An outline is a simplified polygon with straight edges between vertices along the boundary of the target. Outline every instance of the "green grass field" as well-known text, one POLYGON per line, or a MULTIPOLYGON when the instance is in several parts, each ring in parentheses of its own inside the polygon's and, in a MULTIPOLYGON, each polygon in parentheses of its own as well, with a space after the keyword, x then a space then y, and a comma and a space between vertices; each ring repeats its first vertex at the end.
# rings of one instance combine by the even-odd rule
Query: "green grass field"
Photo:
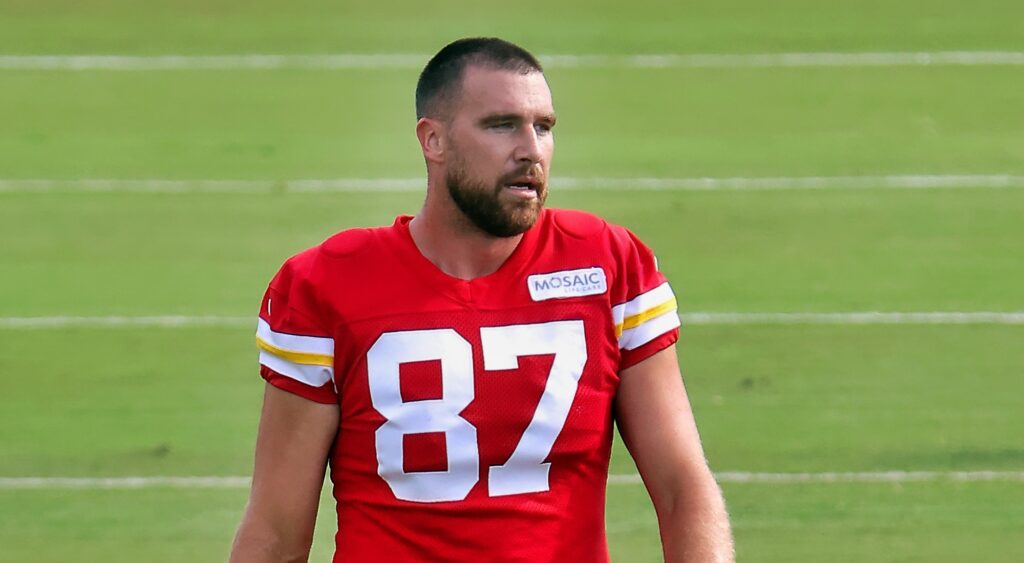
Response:
MULTIPOLYGON (((14 328, 12 317, 202 315, 254 318, 266 283, 285 258, 343 228, 390 223, 397 213, 416 213, 423 195, 413 192, 296 193, 275 188, 247 193, 87 191, 57 181, 50 190, 4 189, 10 179, 268 180, 421 177, 423 164, 412 133, 415 69, 146 70, 130 71, 13 69, 0 67, 0 562, 218 561, 225 558, 248 492, 243 488, 17 488, 1 484, 8 477, 236 476, 249 474, 261 391, 251 326, 14 328)), ((768 68, 549 68, 559 118, 554 176, 585 178, 937 175, 1024 175, 1024 65, 768 68)), ((458 35, 499 34, 544 54, 1024 51, 1024 3, 1000 0, 961 4, 912 0, 830 3, 790 0, 778 2, 528 2, 500 7, 479 3, 198 2, 48 1, 7 0, 0 7, 0 55, 430 53, 458 35)), ((738 324, 686 325, 680 348, 684 375, 712 467, 716 472, 799 473, 902 471, 1024 473, 1024 327, 1019 324, 738 324)), ((590 210, 631 228, 655 249, 685 312, 794 313, 889 311, 1024 312, 1024 189, 968 186, 947 189, 577 190, 553 192, 548 204, 590 210)), ((724 482, 741 561, 943 562, 1024 560, 1024 478, 874 482, 724 482)), ((607 528, 614 561, 659 561, 656 520, 641 484, 612 484, 609 490, 607 528)), ((325 496, 312 561, 330 560, 333 514, 325 496)), ((632 475, 633 464, 617 444, 611 472, 632 475)))

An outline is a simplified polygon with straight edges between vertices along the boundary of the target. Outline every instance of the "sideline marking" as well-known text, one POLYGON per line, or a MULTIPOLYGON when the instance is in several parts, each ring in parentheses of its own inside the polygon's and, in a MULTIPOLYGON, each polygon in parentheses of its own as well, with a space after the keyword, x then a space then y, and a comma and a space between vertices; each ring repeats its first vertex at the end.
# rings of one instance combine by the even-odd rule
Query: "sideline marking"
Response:
MULTIPOLYGON (((699 312, 683 313, 679 315, 682 325, 688 325, 1024 325, 1024 311, 1006 312, 980 311, 968 312, 867 312, 783 313, 755 313, 699 312)), ((0 330, 38 330, 68 328, 138 328, 250 327, 255 330, 256 316, 201 316, 169 315, 165 316, 64 316, 0 317, 0 330)))
MULTIPOLYGON (((620 190, 685 191, 745 191, 855 189, 951 189, 1024 188, 1024 175, 998 174, 972 175, 882 175, 848 176, 758 177, 644 177, 622 178, 600 177, 555 177, 551 179, 551 188, 561 190, 620 190)), ((425 178, 353 178, 281 180, 147 179, 0 179, 0 192, 72 192, 111 193, 115 192, 180 194, 189 193, 216 193, 239 194, 266 193, 395 192, 418 192, 425 190, 425 178)))
MULTIPOLYGON (((718 472, 714 475, 719 483, 798 484, 805 483, 892 483, 945 481, 962 482, 1024 481, 1024 471, 983 471, 897 471, 861 472, 782 473, 742 472, 731 471, 718 472)), ((175 476, 153 476, 149 477, 100 477, 96 478, 72 477, 0 477, 0 489, 128 489, 151 488, 213 488, 242 489, 250 487, 251 477, 239 476, 195 476, 191 477, 175 476)), ((639 474, 612 474, 607 482, 612 485, 642 484, 639 474)))
MULTIPOLYGON (((935 51, 930 52, 822 52, 703 54, 644 54, 622 55, 596 54, 556 54, 539 56, 541 63, 547 68, 635 68, 658 69, 685 68, 767 68, 790 67, 889 67, 914 66, 1024 66, 1024 51, 935 51)), ((0 70, 141 71, 245 69, 254 70, 303 69, 347 70, 421 69, 432 55, 408 53, 338 53, 322 54, 146 55, 0 55, 0 70)))
POLYGON ((257 317, 201 316, 167 315, 169 316, 49 316, 27 317, 0 317, 0 329, 14 329, 93 328, 182 328, 205 327, 241 327, 250 326, 255 330, 257 317))
POLYGON ((954 325, 977 324, 1000 324, 1017 325, 1024 324, 1024 311, 1009 312, 887 312, 868 311, 864 312, 786 313, 707 313, 697 312, 680 314, 681 322, 685 325, 839 325, 954 325))

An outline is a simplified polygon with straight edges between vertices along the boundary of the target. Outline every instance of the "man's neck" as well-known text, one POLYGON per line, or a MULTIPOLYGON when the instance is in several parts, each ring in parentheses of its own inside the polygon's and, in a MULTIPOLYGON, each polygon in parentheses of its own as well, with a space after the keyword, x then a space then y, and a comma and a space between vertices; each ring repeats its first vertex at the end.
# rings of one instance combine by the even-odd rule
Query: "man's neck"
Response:
POLYGON ((496 237, 482 231, 468 220, 461 212, 443 213, 429 205, 425 205, 421 212, 414 217, 409 226, 411 236, 420 253, 446 274, 459 279, 470 280, 488 275, 498 270, 513 253, 524 235, 509 237, 496 237), (448 218, 442 215, 457 215, 448 218))

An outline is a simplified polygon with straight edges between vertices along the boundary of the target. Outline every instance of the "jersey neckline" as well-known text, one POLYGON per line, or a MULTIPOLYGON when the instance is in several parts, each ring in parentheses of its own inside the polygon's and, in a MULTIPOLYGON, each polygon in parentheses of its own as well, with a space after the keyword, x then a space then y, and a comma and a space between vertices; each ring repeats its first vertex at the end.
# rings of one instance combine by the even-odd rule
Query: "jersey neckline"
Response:
POLYGON ((414 217, 410 215, 400 215, 396 217, 393 227, 397 233, 406 253, 415 264, 413 268, 417 275, 428 277, 430 282, 446 290, 452 290, 457 298, 464 301, 477 301, 471 295, 506 279, 513 278, 523 270, 533 256, 541 238, 544 224, 549 220, 549 211, 545 208, 541 212, 533 226, 525 232, 519 243, 507 259, 492 273, 468 280, 455 277, 446 273, 422 254, 411 235, 409 224, 414 217))

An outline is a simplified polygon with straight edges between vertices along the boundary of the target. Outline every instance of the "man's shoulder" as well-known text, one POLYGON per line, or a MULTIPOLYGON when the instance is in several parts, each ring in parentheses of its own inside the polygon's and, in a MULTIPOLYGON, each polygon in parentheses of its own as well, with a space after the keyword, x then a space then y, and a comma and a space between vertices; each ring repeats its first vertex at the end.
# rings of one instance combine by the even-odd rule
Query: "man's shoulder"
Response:
POLYGON ((581 210, 549 208, 548 212, 549 224, 553 229, 562 234, 581 239, 590 239, 605 235, 611 226, 607 221, 596 215, 581 210))
POLYGON ((629 246, 631 240, 636 239, 634 235, 625 227, 612 223, 601 217, 588 212, 570 209, 552 209, 548 210, 551 228, 561 234, 569 237, 607 246, 614 250, 621 250, 629 246))
POLYGON ((393 225, 383 226, 346 229, 331 236, 318 245, 325 257, 337 259, 359 257, 364 254, 370 254, 384 246, 394 245, 399 242, 399 225, 404 217, 400 217, 393 225))
POLYGON ((310 278, 319 277, 323 271, 353 263, 365 264, 380 259, 382 247, 395 244, 397 240, 394 225, 377 227, 348 229, 335 233, 317 245, 305 249, 289 257, 284 263, 280 270, 295 276, 310 278))

